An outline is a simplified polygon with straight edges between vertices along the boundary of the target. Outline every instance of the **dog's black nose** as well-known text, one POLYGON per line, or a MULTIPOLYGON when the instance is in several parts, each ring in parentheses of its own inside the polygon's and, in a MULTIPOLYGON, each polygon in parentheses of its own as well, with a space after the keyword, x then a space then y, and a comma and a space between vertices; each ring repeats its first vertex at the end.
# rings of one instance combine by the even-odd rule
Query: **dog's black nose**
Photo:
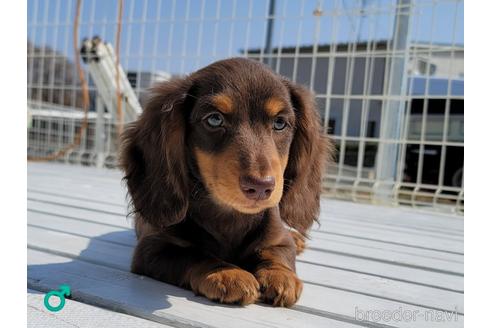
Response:
POLYGON ((274 188, 275 184, 275 178, 271 176, 268 176, 264 178, 260 178, 249 176, 243 176, 239 178, 240 184, 241 189, 247 198, 257 200, 264 200, 269 198, 274 188))

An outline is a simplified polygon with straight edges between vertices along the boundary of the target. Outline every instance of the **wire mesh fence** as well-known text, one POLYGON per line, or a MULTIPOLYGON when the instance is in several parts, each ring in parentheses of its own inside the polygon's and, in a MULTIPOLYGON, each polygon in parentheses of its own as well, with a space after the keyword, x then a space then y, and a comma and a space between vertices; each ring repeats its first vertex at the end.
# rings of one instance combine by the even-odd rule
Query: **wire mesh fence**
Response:
MULTIPOLYGON (((463 169, 464 139, 464 81, 463 0, 371 0, 296 1, 230 0, 125 0, 123 4, 120 57, 124 83, 128 82, 126 106, 136 108, 145 100, 146 90, 152 83, 188 73, 220 59, 237 56, 249 58, 263 62, 279 73, 310 88, 315 93, 324 128, 333 137, 337 150, 336 162, 328 168, 325 177, 325 191, 335 197, 386 204, 404 204, 463 213, 464 209, 463 169)), ((76 72, 72 44, 75 4, 73 0, 28 0, 27 96, 28 100, 28 155, 45 156, 70 143, 79 129, 83 115, 81 87, 76 72)), ((84 132, 80 145, 57 160, 66 162, 111 167, 117 165, 118 133, 113 89, 101 87, 104 73, 114 80, 114 72, 92 67, 86 62, 84 67, 89 78, 90 100, 88 129, 84 132)), ((117 28, 118 1, 91 1, 82 2, 79 36, 92 41, 96 39, 114 47, 117 28)))

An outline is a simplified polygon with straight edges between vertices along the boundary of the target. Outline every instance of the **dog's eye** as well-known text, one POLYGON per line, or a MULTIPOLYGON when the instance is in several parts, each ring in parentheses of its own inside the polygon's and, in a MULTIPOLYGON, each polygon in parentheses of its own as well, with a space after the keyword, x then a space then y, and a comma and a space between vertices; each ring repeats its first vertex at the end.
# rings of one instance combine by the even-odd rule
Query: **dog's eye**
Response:
POLYGON ((223 117, 218 113, 212 113, 206 117, 206 121, 208 125, 214 128, 215 128, 219 127, 223 125, 223 117))
POLYGON ((273 128, 278 131, 283 130, 287 125, 287 123, 284 118, 280 117, 276 117, 273 124, 273 128))

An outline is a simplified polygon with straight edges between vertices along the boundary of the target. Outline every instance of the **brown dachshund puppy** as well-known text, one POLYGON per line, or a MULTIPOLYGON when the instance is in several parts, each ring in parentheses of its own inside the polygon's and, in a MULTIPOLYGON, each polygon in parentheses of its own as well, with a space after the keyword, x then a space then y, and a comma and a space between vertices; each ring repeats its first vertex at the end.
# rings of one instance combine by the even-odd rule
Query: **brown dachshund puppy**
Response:
POLYGON ((258 62, 237 58, 217 62, 183 78, 157 84, 151 91, 151 96, 140 118, 129 126, 124 134, 121 161, 133 207, 138 241, 133 257, 132 272, 189 289, 212 300, 225 303, 248 304, 260 299, 276 306, 292 306, 301 295, 302 285, 295 272, 296 245, 302 248, 307 231, 318 216, 322 176, 325 159, 330 151, 330 143, 322 132, 313 96, 305 89, 279 76, 258 62), (286 226, 294 228, 300 233, 291 233, 286 226))

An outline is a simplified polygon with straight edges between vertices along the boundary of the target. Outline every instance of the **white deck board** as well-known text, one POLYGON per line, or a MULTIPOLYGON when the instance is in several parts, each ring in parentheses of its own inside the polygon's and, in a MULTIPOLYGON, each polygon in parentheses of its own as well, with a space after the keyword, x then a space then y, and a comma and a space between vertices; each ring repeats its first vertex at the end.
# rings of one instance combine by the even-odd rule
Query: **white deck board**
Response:
POLYGON ((261 305, 251 305, 247 307, 229 306, 215 304, 201 297, 194 296, 192 292, 170 285, 158 282, 149 278, 132 274, 128 272, 69 258, 28 249, 28 286, 33 289, 44 290, 57 288, 59 282, 63 281, 71 286, 73 298, 81 302, 85 302, 106 308, 116 308, 123 312, 158 322, 162 322, 174 326, 221 327, 231 327, 232 323, 237 327, 320 327, 329 325, 335 327, 353 327, 354 325, 324 317, 299 311, 294 311, 287 309, 274 309, 261 305), (54 270, 58 275, 53 275, 54 270))
POLYGON ((44 293, 30 289, 28 289, 27 300, 27 319, 29 328, 62 328, 85 327, 131 328, 137 327, 142 328, 170 328, 170 326, 143 319, 129 315, 108 310, 67 299, 63 311, 51 312, 46 309, 43 304, 44 300, 44 293))
POLYGON ((335 223, 331 224, 324 225, 325 231, 329 234, 335 234, 345 236, 350 236, 354 238, 364 239, 378 241, 382 241, 388 243, 393 243, 399 245, 403 245, 417 247, 424 249, 435 250, 457 254, 463 254, 463 240, 456 240, 433 237, 423 235, 402 233, 400 232, 388 231, 377 229, 358 228, 356 223, 350 226, 349 225, 343 226, 335 223))
MULTIPOLYGON (((353 327, 358 326, 393 327, 461 327, 463 323, 463 219, 455 216, 428 213, 402 208, 389 208, 322 199, 321 226, 314 225, 307 251, 299 257, 297 267, 300 278, 305 282, 304 291, 300 300, 292 309, 279 309, 259 304, 245 307, 218 305, 179 288, 129 273, 129 265, 135 241, 131 218, 127 218, 126 192, 121 182, 120 171, 58 164, 28 164, 28 287, 44 292, 63 283, 71 284, 76 305, 89 307, 87 311, 100 310, 102 318, 109 309, 145 319, 145 323, 157 322, 176 326, 229 327, 233 324, 238 327, 353 327), (355 309, 397 311, 401 309, 423 314, 411 320, 360 322, 355 316, 355 309), (425 311, 457 311, 458 315, 439 323, 423 319, 425 311)), ((39 322, 51 319, 37 312, 39 322)))
POLYGON ((403 265, 414 267, 420 267, 426 269, 439 270, 451 273, 463 274, 463 262, 445 260, 434 258, 427 258, 420 255, 416 255, 400 252, 396 252, 384 249, 370 248, 366 246, 360 246, 349 243, 344 243, 334 242, 328 239, 323 239, 317 234, 308 245, 319 251, 326 252, 330 252, 338 254, 342 254, 391 263, 397 263, 403 265))
POLYGON ((414 229, 432 229, 440 231, 455 231, 460 232, 464 231, 463 218, 439 213, 431 213, 419 211, 411 208, 399 207, 384 207, 368 204, 355 203, 344 201, 342 207, 339 201, 331 201, 329 202, 322 202, 321 207, 323 213, 328 213, 335 218, 343 218, 350 221, 363 222, 369 222, 392 226, 408 227, 414 229))
MULTIPOLYGON (((386 297, 396 297, 401 294, 402 300, 406 300, 406 296, 409 302, 416 303, 416 299, 420 299, 423 304, 432 304, 432 306, 438 307, 439 302, 427 296, 438 292, 433 288, 423 287, 416 284, 403 283, 367 274, 356 273, 340 269, 327 267, 322 265, 329 262, 318 258, 317 264, 321 265, 312 264, 301 261, 298 264, 298 269, 300 273, 306 273, 306 279, 310 281, 356 290, 365 289, 365 292, 377 295, 380 294, 386 297), (392 284, 394 288, 388 288, 380 289, 379 285, 381 281, 392 284)), ((30 227, 41 227, 55 231, 61 232, 72 233, 86 237, 132 247, 135 245, 135 238, 133 232, 123 228, 116 228, 104 225, 88 222, 72 220, 67 220, 63 218, 37 213, 30 213, 28 223, 30 227)), ((446 279, 449 276, 437 273, 430 273, 436 276, 436 280, 446 279)), ((440 299, 449 300, 449 295, 442 291, 440 299)), ((461 279, 457 278, 448 285, 452 286, 460 283, 461 279)), ((66 238, 72 238, 70 235, 66 238)))
MULTIPOLYGON (((299 259, 310 262, 314 262, 321 265, 328 265, 343 269, 356 271, 387 278, 414 282, 426 285, 432 285, 453 290, 462 291, 462 277, 451 275, 442 274, 438 272, 420 270, 412 267, 399 265, 396 263, 389 263, 385 257, 381 259, 387 262, 380 263, 361 257, 354 257, 349 254, 340 254, 334 253, 332 249, 325 249, 331 252, 307 251, 299 259)), ((36 202, 28 202, 29 218, 35 220, 38 215, 52 216, 51 220, 62 223, 66 219, 66 226, 74 225, 74 221, 81 220, 98 223, 117 230, 131 228, 131 221, 117 216, 80 209, 36 202)), ((390 254, 401 262, 409 255, 404 253, 400 259, 397 254, 390 254)), ((307 243, 309 244, 324 243, 316 238, 307 243)), ((391 244, 382 244, 388 247, 395 247, 391 244)), ((411 248, 415 251, 422 251, 417 248, 411 248)), ((446 253, 440 253, 448 256, 450 255, 446 253)), ((378 253, 375 251, 373 257, 378 253)), ((50 220, 46 220, 48 225, 50 220)))
MULTIPOLYGON (((328 235, 348 236, 347 232, 349 229, 351 238, 363 239, 383 242, 406 246, 411 246, 423 249, 440 251, 457 254, 463 254, 463 238, 455 236, 444 236, 440 234, 430 233, 419 233, 389 230, 373 227, 359 227, 356 222, 350 224, 335 222, 323 218, 321 229, 315 230, 328 235)), ((41 202, 46 204, 61 205, 78 209, 91 209, 89 210, 118 216, 125 216, 127 212, 126 208, 116 205, 99 202, 93 202, 89 200, 84 200, 69 198, 36 192, 28 192, 28 201, 41 202)))
POLYGON ((443 289, 447 289, 455 291, 463 291, 463 276, 445 274, 440 272, 427 271, 422 269, 403 266, 396 264, 392 264, 354 257, 346 256, 338 254, 317 252, 308 250, 301 255, 297 260, 317 265, 333 267, 347 270, 399 281, 410 282, 425 286, 434 286, 443 289))
MULTIPOLYGON (((304 287, 308 294, 317 294, 321 287, 330 287, 354 293, 359 293, 391 300, 396 300, 419 306, 423 305, 444 310, 453 311, 457 305, 459 313, 464 311, 462 302, 456 304, 456 300, 460 300, 460 295, 451 293, 433 288, 412 284, 393 281, 373 276, 350 272, 299 262, 297 266, 300 278, 309 283, 304 287), (394 288, 388 288, 389 283, 394 288)), ((99 232, 94 227, 86 228, 87 224, 99 228, 94 224, 82 223, 77 226, 69 226, 67 230, 75 229, 74 236, 62 232, 56 227, 49 227, 48 223, 44 226, 50 230, 46 232, 42 229, 29 223, 28 230, 29 247, 46 250, 53 249, 53 240, 63 243, 66 247, 56 253, 72 258, 78 257, 87 261, 100 264, 103 258, 102 264, 118 269, 128 271, 131 253, 131 248, 134 244, 134 238, 133 233, 126 231, 119 231, 106 234, 110 237, 103 239, 95 236, 104 236, 105 227, 99 232), (78 233, 82 230, 88 235, 83 237, 78 233), (114 244, 117 239, 119 244, 114 244), (97 233, 91 237, 91 233, 97 233)), ((327 309, 319 308, 320 312, 327 309)))

